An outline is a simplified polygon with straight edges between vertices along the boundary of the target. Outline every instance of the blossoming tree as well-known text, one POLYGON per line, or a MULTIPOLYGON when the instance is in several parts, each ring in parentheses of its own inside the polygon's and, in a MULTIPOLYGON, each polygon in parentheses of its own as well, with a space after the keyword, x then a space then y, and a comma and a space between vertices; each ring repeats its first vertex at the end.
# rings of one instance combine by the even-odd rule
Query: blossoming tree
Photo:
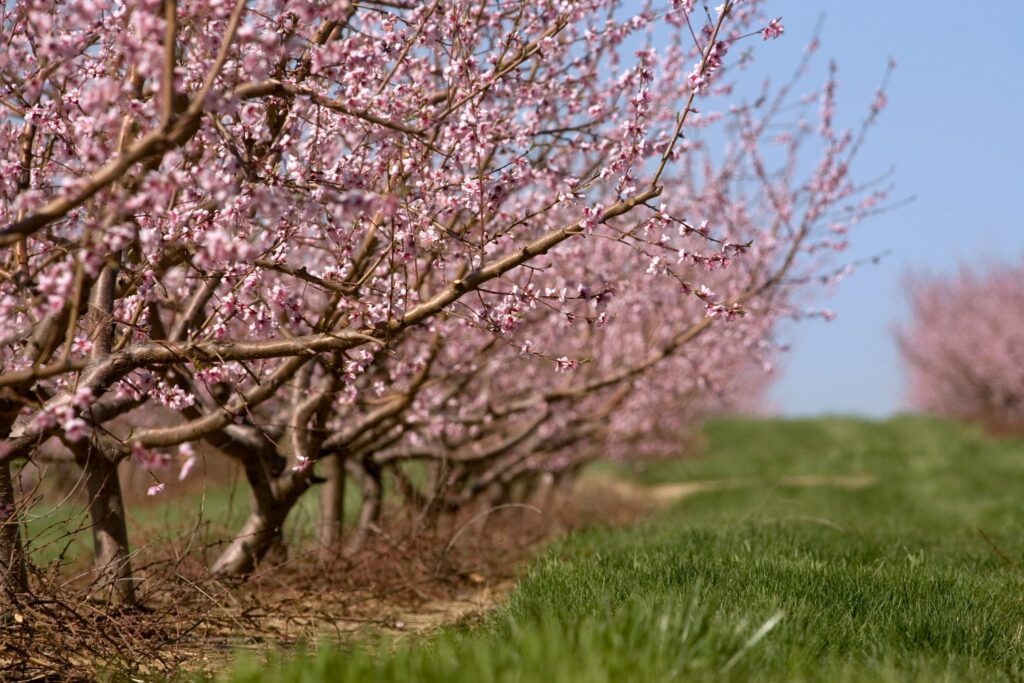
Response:
POLYGON ((945 276, 913 275, 909 279, 910 320, 897 334, 914 407, 935 414, 978 421, 996 429, 1020 430, 1024 423, 1024 375, 1017 360, 1024 345, 1024 318, 1020 314, 1024 300, 1020 263, 992 265, 985 269, 963 267, 957 274, 945 276))
POLYGON ((382 472, 416 459, 430 462, 435 488, 427 493, 404 481, 403 493, 452 507, 606 454, 665 452, 681 424, 740 401, 759 385, 750 368, 771 362, 773 324, 796 310, 806 287, 827 279, 821 254, 843 247, 843 233, 882 197, 861 194, 848 172, 862 138, 834 129, 834 78, 802 104, 819 106, 818 126, 783 120, 794 82, 717 112, 704 109, 734 93, 733 70, 751 59, 736 46, 779 37, 783 24, 762 16, 759 2, 729 0, 711 12, 685 0, 634 6, 614 0, 332 1, 14 0, 2 14, 6 46, 0 54, 0 244, 6 250, 1 279, 0 503, 7 518, 0 544, 6 587, 24 586, 10 463, 31 458, 46 441, 60 441, 81 467, 89 497, 98 591, 112 601, 131 602, 134 588, 118 464, 129 459, 154 470, 176 457, 189 469, 199 442, 241 465, 252 493, 252 513, 211 569, 244 574, 264 557, 297 499, 322 482, 321 543, 338 546, 344 475, 360 477, 364 500, 353 548, 381 509, 382 472), (143 417, 157 407, 175 418, 155 424, 143 417), (816 164, 801 177, 813 141, 816 164))

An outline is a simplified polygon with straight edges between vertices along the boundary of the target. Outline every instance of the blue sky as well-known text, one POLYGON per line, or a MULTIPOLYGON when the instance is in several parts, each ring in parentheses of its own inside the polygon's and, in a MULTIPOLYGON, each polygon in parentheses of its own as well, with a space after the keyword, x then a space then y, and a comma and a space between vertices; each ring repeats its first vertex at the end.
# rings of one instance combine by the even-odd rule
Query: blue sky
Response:
POLYGON ((807 321, 785 331, 784 338, 793 345, 771 395, 774 406, 784 414, 844 413, 883 416, 905 407, 899 360, 891 329, 906 311, 900 281, 908 268, 948 273, 963 261, 1020 258, 1024 253, 1024 66, 1020 32, 1024 29, 1024 3, 1004 0, 967 5, 919 0, 896 2, 838 0, 766 0, 767 13, 784 17, 785 38, 759 47, 756 54, 763 68, 776 66, 787 74, 799 57, 821 13, 825 13, 819 68, 834 57, 840 68, 839 110, 850 124, 856 123, 875 89, 890 55, 898 63, 889 88, 889 106, 861 156, 857 176, 866 179, 895 166, 896 195, 917 197, 911 205, 871 219, 851 234, 851 260, 892 250, 882 264, 861 269, 823 303, 840 314, 833 322, 807 321))

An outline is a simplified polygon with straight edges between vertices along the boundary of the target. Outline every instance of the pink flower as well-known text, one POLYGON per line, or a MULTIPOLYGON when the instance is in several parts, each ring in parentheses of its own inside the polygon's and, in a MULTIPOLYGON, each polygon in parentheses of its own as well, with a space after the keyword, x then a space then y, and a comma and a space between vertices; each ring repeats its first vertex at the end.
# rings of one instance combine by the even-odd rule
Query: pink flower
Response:
POLYGON ((888 102, 885 92, 882 90, 878 90, 871 106, 872 113, 877 113, 884 109, 888 102))
POLYGON ((771 40, 779 38, 784 33, 784 28, 781 22, 781 17, 779 17, 771 20, 768 24, 761 32, 762 40, 771 40))
POLYGON ((556 360, 556 372, 562 373, 571 371, 576 369, 579 365, 578 361, 569 359, 570 358, 564 356, 556 360))
POLYGON ((142 467, 147 470, 152 470, 165 467, 170 460, 169 455, 147 449, 139 441, 132 442, 131 451, 132 458, 142 467))
POLYGON ((705 76, 701 73, 699 63, 687 78, 687 83, 691 90, 698 94, 702 93, 707 89, 708 82, 705 76))
POLYGON ((179 481, 184 480, 189 474, 196 464, 198 459, 191 445, 187 442, 180 445, 178 450, 180 456, 184 458, 179 471, 179 481))
POLYGON ((583 212, 583 217, 581 224, 586 235, 591 235, 599 223, 603 213, 603 206, 599 204, 593 207, 584 207, 583 212))
POLYGON ((73 353, 85 355, 91 351, 93 347, 93 343, 89 340, 81 336, 76 336, 73 341, 71 347, 73 353))
POLYGON ((75 392, 72 399, 72 405, 79 410, 86 410, 92 403, 94 399, 93 391, 88 387, 80 387, 75 392))
POLYGON ((82 418, 74 417, 64 422, 62 426, 67 440, 72 442, 76 442, 88 436, 90 431, 87 423, 82 418))
POLYGON ((147 492, 147 496, 154 496, 164 491, 166 485, 162 482, 158 482, 148 487, 147 492))
POLYGON ((190 472, 194 467, 197 461, 196 455, 186 459, 183 463, 180 469, 179 476, 179 481, 184 480, 188 476, 190 472))

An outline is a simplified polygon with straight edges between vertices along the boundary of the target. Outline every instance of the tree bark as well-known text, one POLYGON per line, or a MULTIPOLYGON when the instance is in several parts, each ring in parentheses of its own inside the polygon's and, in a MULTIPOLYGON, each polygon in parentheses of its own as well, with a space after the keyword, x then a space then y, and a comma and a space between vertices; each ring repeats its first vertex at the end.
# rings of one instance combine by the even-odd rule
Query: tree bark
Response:
POLYGON ((329 455, 321 461, 321 475, 325 480, 320 489, 320 517, 317 533, 318 542, 322 552, 330 557, 340 552, 344 520, 345 491, 346 485, 345 461, 341 455, 329 455))
POLYGON ((382 473, 380 467, 371 460, 366 460, 357 468, 361 479, 360 485, 362 501, 356 527, 345 549, 345 555, 353 555, 361 550, 371 527, 378 521, 381 513, 383 488, 382 483, 382 473))
MULTIPOLYGON (((28 587, 26 561, 22 544, 20 524, 17 512, 15 491, 9 462, 0 463, 0 604, 1 616, 7 616, 10 607, 17 603, 17 594, 27 591, 28 587)), ((4 402, 0 406, 0 427, 7 436, 17 413, 17 407, 4 402)))
POLYGON ((227 576, 244 576, 253 572, 273 546, 280 543, 279 537, 286 513, 272 501, 261 503, 257 503, 241 529, 211 567, 211 573, 227 576))
POLYGON ((20 535, 20 524, 17 512, 14 488, 9 463, 2 463, 0 467, 0 622, 6 617, 12 607, 16 605, 18 594, 26 592, 28 588, 28 581, 24 553, 20 535))
POLYGON ((546 511, 552 508, 555 501, 555 478, 549 471, 533 476, 526 497, 526 502, 546 511))
POLYGON ((252 490, 251 511, 242 528, 210 567, 212 573, 224 576, 243 576, 252 573, 271 550, 276 547, 283 547, 282 528, 288 514, 296 501, 308 488, 312 481, 308 474, 288 472, 276 479, 265 469, 263 458, 252 458, 245 463, 245 470, 252 490))
POLYGON ((117 464, 96 446, 92 445, 78 450, 79 462, 83 469, 88 496, 93 540, 96 579, 92 593, 93 597, 114 605, 133 605, 136 601, 135 581, 131 566, 126 517, 117 464))

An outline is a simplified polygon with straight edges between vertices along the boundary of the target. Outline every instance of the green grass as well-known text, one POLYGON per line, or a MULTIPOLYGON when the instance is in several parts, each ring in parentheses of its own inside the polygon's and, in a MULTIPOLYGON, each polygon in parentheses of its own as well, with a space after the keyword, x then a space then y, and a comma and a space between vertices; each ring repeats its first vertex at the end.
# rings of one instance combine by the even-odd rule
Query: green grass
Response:
POLYGON ((649 484, 741 477, 740 487, 695 494, 640 525, 624 530, 591 529, 560 541, 534 562, 506 606, 491 615, 483 626, 452 628, 426 638, 275 658, 270 664, 242 659, 231 678, 236 681, 654 681, 677 680, 718 681, 1012 681, 1024 678, 1024 496, 1024 441, 990 439, 973 429, 921 418, 901 418, 881 423, 841 419, 794 421, 728 420, 707 427, 706 457, 666 462, 619 474, 649 484), (832 476, 871 475, 877 483, 859 490, 784 485, 780 477, 811 474, 832 476))
MULTIPOLYGON (((133 549, 189 539, 198 527, 200 539, 217 540, 227 539, 241 527, 250 509, 247 486, 244 481, 212 483, 206 490, 193 490, 163 494, 134 501, 126 506, 130 541, 133 549)), ((38 501, 25 516, 27 547, 33 562, 39 565, 47 565, 55 561, 69 562, 91 558, 92 542, 89 527, 90 522, 83 495, 57 499, 45 498, 38 501)), ((289 516, 284 529, 286 541, 291 548, 312 540, 318 513, 318 502, 314 491, 301 499, 289 516)), ((359 504, 359 494, 356 485, 349 480, 346 495, 346 519, 355 519, 359 504)), ((137 500, 141 491, 132 491, 137 500)))

